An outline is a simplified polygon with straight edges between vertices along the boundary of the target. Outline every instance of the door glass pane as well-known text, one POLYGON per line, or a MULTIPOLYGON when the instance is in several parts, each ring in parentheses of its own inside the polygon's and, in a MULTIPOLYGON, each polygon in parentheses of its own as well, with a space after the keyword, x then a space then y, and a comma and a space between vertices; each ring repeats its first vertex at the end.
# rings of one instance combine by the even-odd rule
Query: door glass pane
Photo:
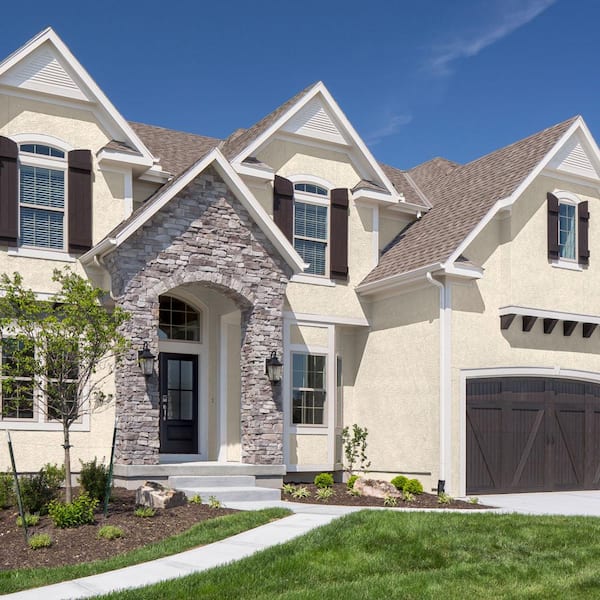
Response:
POLYGON ((180 399, 179 396, 180 392, 177 390, 169 390, 168 397, 168 409, 167 413, 168 419, 179 419, 180 410, 179 409, 179 403, 180 399))
POLYGON ((179 368, 180 364, 180 360, 168 360, 168 389, 175 389, 180 387, 180 370, 179 368))
POLYGON ((180 406, 180 419, 185 420, 192 420, 193 416, 193 391, 181 391, 180 394, 181 405, 180 406))
POLYGON ((190 361, 181 361, 181 381, 180 388, 183 390, 193 390, 193 363, 190 361))

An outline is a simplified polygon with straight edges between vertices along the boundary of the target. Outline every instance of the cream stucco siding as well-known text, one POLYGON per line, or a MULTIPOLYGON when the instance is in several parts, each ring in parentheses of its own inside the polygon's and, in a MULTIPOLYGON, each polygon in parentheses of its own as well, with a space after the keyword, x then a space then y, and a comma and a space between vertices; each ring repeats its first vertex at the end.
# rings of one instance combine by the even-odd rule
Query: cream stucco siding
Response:
POLYGON ((310 435, 295 435, 293 434, 289 436, 290 463, 294 465, 317 466, 328 464, 328 439, 326 434, 310 435))
POLYGON ((438 413, 439 399, 439 291, 431 285, 408 293, 373 302, 370 309, 371 328, 363 346, 355 349, 356 378, 352 395, 345 403, 345 424, 356 423, 369 429, 368 456, 371 461, 370 471, 391 474, 417 474, 427 488, 433 485, 433 479, 437 476, 439 427, 438 413))

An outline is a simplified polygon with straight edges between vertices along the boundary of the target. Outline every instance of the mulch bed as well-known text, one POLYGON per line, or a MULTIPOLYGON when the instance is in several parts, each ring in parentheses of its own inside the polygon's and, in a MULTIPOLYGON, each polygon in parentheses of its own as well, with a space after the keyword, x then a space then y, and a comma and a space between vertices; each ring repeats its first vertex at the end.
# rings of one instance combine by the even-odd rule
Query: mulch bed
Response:
MULTIPOLYGON (((348 489, 345 483, 335 483, 333 487, 334 494, 326 501, 318 500, 316 495, 318 488, 313 484, 294 484, 298 487, 304 487, 310 492, 310 496, 303 498, 296 498, 286 493, 282 493, 282 500, 292 502, 316 504, 345 505, 349 506, 364 507, 372 506, 389 508, 391 507, 385 505, 383 499, 366 496, 356 496, 348 494, 348 489)), ((398 498, 396 508, 424 508, 447 509, 484 509, 492 507, 481 504, 476 504, 454 499, 448 504, 439 504, 437 495, 426 493, 415 495, 414 501, 408 502, 398 498)))
MULTIPOLYGON (((97 513, 95 524, 69 529, 55 528, 48 516, 42 517, 38 525, 29 529, 30 535, 36 533, 49 533, 53 542, 51 547, 32 550, 25 544, 22 528, 16 527, 17 509, 0 510, 0 570, 31 567, 50 567, 82 563, 106 558, 138 548, 188 530, 198 522, 233 513, 238 511, 224 508, 212 509, 205 505, 189 503, 184 506, 157 511, 154 517, 141 518, 134 515, 135 505, 135 491, 115 487, 106 520, 101 510, 97 513), (98 530, 104 525, 120 526, 124 532, 124 537, 111 540, 97 539, 98 530)), ((74 490, 75 497, 78 490, 74 490)))

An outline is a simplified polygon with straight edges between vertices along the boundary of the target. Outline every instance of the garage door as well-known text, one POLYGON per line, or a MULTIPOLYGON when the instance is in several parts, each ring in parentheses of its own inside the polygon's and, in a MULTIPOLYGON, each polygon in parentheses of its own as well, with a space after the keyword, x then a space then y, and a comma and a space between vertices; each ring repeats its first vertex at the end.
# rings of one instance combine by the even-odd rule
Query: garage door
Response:
POLYGON ((492 379, 475 379, 467 381, 467 493, 499 493, 593 489, 600 489, 600 385, 580 381, 550 378, 496 378, 492 379))

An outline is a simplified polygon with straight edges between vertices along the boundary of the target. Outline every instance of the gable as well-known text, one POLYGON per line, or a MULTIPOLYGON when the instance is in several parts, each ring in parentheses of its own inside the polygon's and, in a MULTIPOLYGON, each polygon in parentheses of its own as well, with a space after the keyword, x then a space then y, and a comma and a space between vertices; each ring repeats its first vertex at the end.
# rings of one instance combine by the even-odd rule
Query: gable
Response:
POLYGON ((283 131, 302 136, 309 137, 345 145, 349 144, 334 116, 326 108, 320 98, 314 98, 295 115, 294 114, 282 128, 283 131))
POLYGON ((570 139, 566 141, 563 147, 549 164, 549 168, 574 175, 577 175, 589 178, 600 179, 600 165, 597 156, 590 147, 589 142, 579 133, 575 133, 570 139))
POLYGON ((80 100, 90 100, 76 82, 69 69, 55 50, 46 42, 23 60, 11 68, 0 77, 0 84, 9 86, 38 91, 80 100))

